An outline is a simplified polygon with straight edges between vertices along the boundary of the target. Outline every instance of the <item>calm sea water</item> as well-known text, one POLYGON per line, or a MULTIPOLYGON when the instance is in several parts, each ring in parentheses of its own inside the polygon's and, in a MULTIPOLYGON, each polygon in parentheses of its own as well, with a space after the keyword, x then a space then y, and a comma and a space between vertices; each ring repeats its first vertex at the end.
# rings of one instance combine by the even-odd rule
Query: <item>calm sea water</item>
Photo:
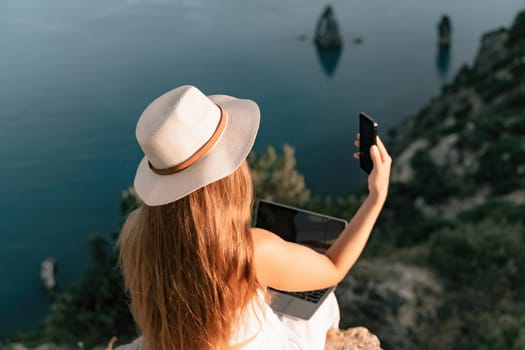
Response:
POLYGON ((254 99, 262 109, 262 122, 255 148, 258 153, 271 144, 280 148, 285 142, 295 146, 299 170, 305 174, 307 183, 314 193, 336 195, 350 192, 365 180, 351 156, 359 111, 366 111, 377 119, 383 131, 415 112, 440 91, 440 86, 451 78, 461 64, 473 62, 481 33, 510 23, 518 10, 525 7, 525 0, 474 0, 464 1, 442 0, 352 0, 332 2, 345 42, 339 57, 322 57, 311 43, 313 30, 325 3, 299 0, 249 2, 245 1, 161 0, 54 0, 1 0, 0 5, 0 262, 0 338, 15 330, 33 326, 45 313, 48 306, 38 278, 40 261, 47 256, 55 256, 59 263, 59 284, 64 288, 71 284, 89 263, 85 242, 92 233, 105 233, 118 228, 120 191, 130 186, 141 154, 133 136, 136 119, 151 100, 170 89, 188 83, 196 85, 207 94, 224 93, 254 99), (449 58, 439 63, 436 47, 436 24, 443 13, 450 14, 453 26, 453 43, 449 58), (352 44, 355 37, 364 39, 361 45, 352 44))

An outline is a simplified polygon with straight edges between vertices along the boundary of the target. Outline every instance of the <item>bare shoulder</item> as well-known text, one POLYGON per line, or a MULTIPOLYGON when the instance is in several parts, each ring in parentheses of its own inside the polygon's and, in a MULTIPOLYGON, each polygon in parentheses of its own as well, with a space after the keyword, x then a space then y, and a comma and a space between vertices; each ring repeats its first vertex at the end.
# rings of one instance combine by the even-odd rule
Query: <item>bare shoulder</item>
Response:
POLYGON ((277 243, 278 241, 282 241, 282 239, 278 236, 272 232, 261 228, 252 227, 251 231, 252 233, 252 238, 254 245, 258 245, 271 244, 272 242, 277 243))
POLYGON ((332 285, 337 278, 333 264, 324 254, 321 254, 306 246, 286 241, 277 235, 269 231, 258 228, 252 228, 252 234, 254 246, 254 265, 257 278, 261 284, 283 290, 303 290, 320 289, 332 285))
POLYGON ((260 258, 264 260, 268 258, 268 254, 275 253, 277 250, 282 249, 282 246, 285 241, 280 237, 272 232, 264 229, 258 228, 252 228, 252 239, 254 247, 254 251, 256 262, 257 264, 257 258, 260 258))
POLYGON ((270 231, 259 228, 252 228, 251 232, 254 249, 254 262, 256 274, 258 279, 261 284, 266 285, 268 284, 269 266, 268 261, 272 260, 274 255, 281 251, 283 240, 277 235, 270 231))

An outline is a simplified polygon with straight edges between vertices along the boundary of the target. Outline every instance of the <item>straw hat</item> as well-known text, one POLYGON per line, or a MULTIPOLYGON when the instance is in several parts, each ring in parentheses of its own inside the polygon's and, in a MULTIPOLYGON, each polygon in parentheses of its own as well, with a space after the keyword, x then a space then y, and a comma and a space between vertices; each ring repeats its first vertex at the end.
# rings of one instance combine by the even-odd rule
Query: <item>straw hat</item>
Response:
POLYGON ((145 155, 138 167, 134 182, 135 190, 144 203, 150 206, 158 206, 175 201, 198 189, 233 173, 246 158, 254 143, 260 121, 260 110, 254 101, 223 95, 215 95, 207 96, 194 86, 181 86, 164 94, 153 101, 143 112, 137 124, 136 131, 137 140, 145 155))

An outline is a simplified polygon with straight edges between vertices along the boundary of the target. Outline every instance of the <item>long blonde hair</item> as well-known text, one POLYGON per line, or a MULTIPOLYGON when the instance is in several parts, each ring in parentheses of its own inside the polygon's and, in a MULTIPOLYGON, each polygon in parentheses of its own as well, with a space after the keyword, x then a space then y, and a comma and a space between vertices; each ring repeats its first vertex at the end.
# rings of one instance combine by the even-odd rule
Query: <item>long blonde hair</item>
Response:
POLYGON ((253 244, 250 232, 250 223, 253 194, 252 181, 248 167, 245 161, 233 174, 193 192, 185 197, 169 204, 157 207, 141 206, 128 216, 119 237, 120 261, 126 286, 131 296, 131 309, 136 322, 143 335, 145 350, 165 350, 220 349, 227 348, 234 324, 251 300, 259 286, 255 276, 253 264, 253 244))

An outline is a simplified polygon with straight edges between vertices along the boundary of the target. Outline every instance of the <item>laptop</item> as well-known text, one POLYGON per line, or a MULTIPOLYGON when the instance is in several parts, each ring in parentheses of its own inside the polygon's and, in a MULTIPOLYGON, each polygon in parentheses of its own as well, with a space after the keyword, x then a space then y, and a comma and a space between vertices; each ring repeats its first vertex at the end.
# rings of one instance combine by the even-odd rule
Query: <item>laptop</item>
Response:
MULTIPOLYGON (((270 201, 259 199, 256 203, 253 226, 271 231, 285 240, 305 245, 319 252, 323 253, 339 235, 347 224, 346 220, 270 201)), ((323 289, 303 292, 290 292, 269 288, 273 295, 270 306, 277 313, 286 315, 305 320, 310 319, 323 302, 336 286, 323 289)))

